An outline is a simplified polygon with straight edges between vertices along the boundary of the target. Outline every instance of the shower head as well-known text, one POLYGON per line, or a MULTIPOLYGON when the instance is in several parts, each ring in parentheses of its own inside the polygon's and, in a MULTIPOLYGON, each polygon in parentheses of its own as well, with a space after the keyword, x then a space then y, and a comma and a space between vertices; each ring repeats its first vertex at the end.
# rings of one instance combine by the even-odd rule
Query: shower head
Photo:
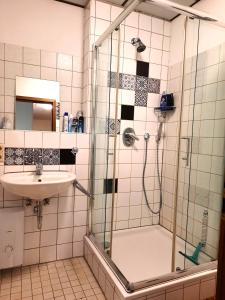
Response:
POLYGON ((139 52, 139 53, 144 51, 146 48, 146 47, 143 42, 142 42, 140 38, 136 37, 138 38, 132 38, 131 43, 131 44, 137 48, 137 52, 139 52))

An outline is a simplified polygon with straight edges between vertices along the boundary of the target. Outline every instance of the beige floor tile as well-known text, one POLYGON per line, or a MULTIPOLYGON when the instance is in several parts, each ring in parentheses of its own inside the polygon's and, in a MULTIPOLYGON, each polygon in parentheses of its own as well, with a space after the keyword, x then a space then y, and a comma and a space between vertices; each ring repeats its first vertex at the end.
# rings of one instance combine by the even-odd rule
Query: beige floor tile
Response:
POLYGON ((23 267, 10 270, 5 270, 0 273, 0 300, 50 300, 54 299, 61 300, 105 300, 104 296, 96 280, 85 261, 83 258, 74 258, 43 264, 23 267))

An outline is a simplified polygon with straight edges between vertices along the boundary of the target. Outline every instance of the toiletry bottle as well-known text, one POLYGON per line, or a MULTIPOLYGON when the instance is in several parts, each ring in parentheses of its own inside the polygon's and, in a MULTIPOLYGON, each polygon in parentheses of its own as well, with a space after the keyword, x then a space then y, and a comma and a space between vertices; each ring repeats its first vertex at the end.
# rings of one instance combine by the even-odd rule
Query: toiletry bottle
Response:
POLYGON ((63 118, 63 130, 64 132, 68 132, 68 128, 69 120, 68 112, 65 112, 63 118))
POLYGON ((75 116, 73 119, 72 128, 72 132, 78 132, 78 120, 75 116))
POLYGON ((74 115, 70 114, 68 125, 68 131, 71 132, 72 132, 72 126, 73 120, 73 116, 74 115))
POLYGON ((78 122, 78 131, 79 133, 83 133, 84 131, 84 119, 83 114, 80 110, 77 114, 78 122))

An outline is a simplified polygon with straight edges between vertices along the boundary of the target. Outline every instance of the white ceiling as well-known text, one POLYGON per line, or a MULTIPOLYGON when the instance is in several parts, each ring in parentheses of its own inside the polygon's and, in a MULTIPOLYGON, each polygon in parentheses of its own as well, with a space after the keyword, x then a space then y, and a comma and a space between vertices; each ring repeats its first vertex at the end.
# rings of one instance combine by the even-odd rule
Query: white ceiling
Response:
MULTIPOLYGON (((158 17, 169 21, 173 19, 173 18, 177 16, 177 13, 167 10, 164 8, 148 3, 143 2, 137 7, 136 11, 138 11, 149 15, 158 17)), ((88 0, 57 0, 55 1, 64 2, 69 4, 78 5, 83 7, 87 4, 88 0)), ((104 0, 104 2, 105 2, 119 6, 127 6, 131 0, 104 0)), ((199 1, 200 0, 171 0, 173 1, 180 4, 188 6, 190 6, 199 1)))

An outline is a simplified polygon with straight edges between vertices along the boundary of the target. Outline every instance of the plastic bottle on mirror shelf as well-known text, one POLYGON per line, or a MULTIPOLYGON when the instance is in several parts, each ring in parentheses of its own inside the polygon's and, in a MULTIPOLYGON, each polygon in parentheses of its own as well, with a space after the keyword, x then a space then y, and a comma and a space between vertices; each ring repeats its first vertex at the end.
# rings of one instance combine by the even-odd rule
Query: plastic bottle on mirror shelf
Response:
POLYGON ((72 132, 72 126, 73 120, 73 116, 74 115, 70 114, 68 122, 68 132, 72 132))
POLYGON ((78 131, 79 133, 83 133, 84 131, 84 120, 83 113, 82 111, 78 111, 77 113, 78 125, 78 131))
POLYGON ((65 112, 63 118, 63 130, 64 132, 68 132, 69 126, 69 117, 68 112, 65 112))

